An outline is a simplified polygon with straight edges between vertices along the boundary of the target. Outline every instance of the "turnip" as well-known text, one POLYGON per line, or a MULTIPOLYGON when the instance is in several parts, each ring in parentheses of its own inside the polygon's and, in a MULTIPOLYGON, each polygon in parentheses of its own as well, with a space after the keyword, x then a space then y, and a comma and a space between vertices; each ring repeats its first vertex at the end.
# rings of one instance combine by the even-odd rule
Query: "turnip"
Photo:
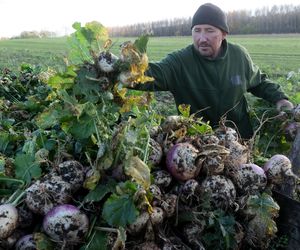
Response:
POLYGON ((224 157, 220 156, 222 155, 215 154, 211 154, 213 155, 208 155, 203 162, 202 167, 206 174, 209 175, 217 175, 222 173, 224 169, 224 157))
POLYGON ((18 212, 15 206, 11 204, 2 204, 4 205, 0 205, 0 239, 4 239, 10 236, 17 227, 18 225, 18 212))
POLYGON ((291 141, 294 141, 296 137, 298 130, 299 128, 300 130, 300 122, 292 122, 288 124, 284 127, 284 132, 287 139, 291 141))
POLYGON ((166 163, 168 170, 174 178, 175 178, 180 181, 183 181, 194 178, 199 174, 201 167, 197 163, 198 150, 192 145, 188 143, 179 143, 175 145, 168 151, 167 156, 166 163))
POLYGON ((185 118, 183 116, 173 115, 171 116, 169 116, 162 122, 161 127, 163 132, 165 133, 169 133, 178 129, 182 127, 185 123, 185 118))
POLYGON ((166 217, 172 217, 175 213, 177 208, 177 204, 178 196, 174 194, 167 194, 163 196, 163 199, 159 202, 159 206, 164 210, 166 217))
POLYGON ((300 104, 298 104, 298 105, 294 107, 293 112, 293 116, 295 121, 300 122, 300 104))
POLYGON ((15 249, 14 247, 16 243, 25 233, 22 231, 17 229, 15 230, 14 230, 12 234, 8 237, 7 238, 2 240, 0 238, 0 249, 6 249, 4 250, 11 249, 15 249))
POLYGON ((154 184, 158 185, 159 187, 164 188, 168 187, 171 183, 172 182, 172 178, 169 172, 168 172, 164 170, 160 170, 153 172, 153 178, 154 184))
POLYGON ((165 215, 163 209, 159 207, 153 207, 153 211, 150 213, 150 217, 149 220, 151 221, 152 225, 157 225, 162 223, 165 217, 165 215))
POLYGON ((141 212, 134 222, 130 224, 127 228, 127 230, 130 234, 135 235, 139 234, 146 226, 148 221, 149 221, 150 216, 148 212, 144 211, 145 212, 141 212))
POLYGON ((250 164, 242 164, 235 169, 230 174, 231 179, 241 193, 254 194, 254 193, 263 191, 266 186, 267 182, 267 178, 265 173, 263 169, 257 165, 252 163, 248 163, 250 164))
POLYGON ((276 237, 277 227, 275 221, 274 222, 271 218, 264 216, 255 216, 248 224, 246 228, 246 235, 245 239, 247 243, 251 246, 255 247, 257 249, 268 249, 270 243, 273 238, 276 237))
POLYGON ((220 139, 215 135, 211 134, 204 134, 206 135, 202 135, 200 139, 201 139, 202 144, 218 144, 220 143, 220 139))
POLYGON ((219 138, 220 142, 220 143, 225 144, 230 141, 238 141, 239 136, 236 130, 230 127, 221 126, 215 130, 215 135, 219 138))
POLYGON ((154 184, 152 184, 151 186, 150 184, 149 190, 153 198, 153 199, 157 200, 161 200, 162 198, 162 192, 160 188, 158 188, 160 187, 154 184))
POLYGON ((159 143, 154 140, 155 139, 150 138, 150 153, 148 159, 149 163, 155 166, 159 164, 160 163, 163 156, 163 152, 162 148, 159 143))
POLYGON ((63 204, 65 205, 60 205, 55 207, 48 212, 45 216, 43 220, 43 228, 47 235, 53 240, 71 244, 75 244, 75 245, 83 240, 85 236, 88 231, 89 225, 89 221, 87 215, 82 212, 76 207, 68 204, 63 204))
POLYGON ((17 250, 33 250, 37 249, 36 243, 34 239, 33 234, 29 234, 20 238, 17 242, 15 248, 17 250))
POLYGON ((197 224, 192 222, 185 225, 184 224, 183 231, 184 237, 185 237, 188 243, 189 243, 197 249, 205 249, 203 245, 200 241, 201 237, 201 234, 205 227, 205 224, 197 224))
POLYGON ((113 71, 114 70, 114 66, 118 59, 118 57, 110 52, 106 51, 104 53, 104 51, 100 53, 98 61, 99 63, 100 69, 104 72, 108 73, 113 71))
POLYGON ((143 242, 143 243, 136 246, 137 247, 133 249, 140 250, 161 250, 161 248, 157 246, 158 245, 154 242, 150 241, 145 241, 147 242, 143 242))
POLYGON ((264 168, 264 172, 265 170, 267 178, 271 183, 279 185, 283 184, 287 177, 293 177, 295 176, 292 171, 292 165, 290 160, 285 156, 280 154, 277 154, 273 156, 265 163, 264 168))
POLYGON ((225 145, 227 149, 229 149, 230 152, 228 156, 226 157, 225 162, 224 161, 226 168, 227 166, 232 167, 236 167, 242 164, 248 163, 249 159, 249 152, 250 154, 248 147, 241 144, 237 141, 227 141, 225 145))
POLYGON ((70 184, 71 184, 71 188, 72 192, 74 192, 78 190, 83 184, 85 176, 85 170, 83 166, 82 166, 80 162, 73 160, 68 160, 70 161, 65 161, 59 164, 58 167, 57 171, 60 176, 61 176, 63 180, 70 184))
POLYGON ((59 204, 66 204, 71 198, 71 185, 68 183, 62 180, 62 177, 53 175, 50 178, 43 181, 38 180, 28 188, 26 190, 26 197, 25 201, 27 206, 32 212, 44 215, 55 206, 59 204))
POLYGON ((216 175, 214 176, 210 176, 203 180, 202 184, 201 182, 202 191, 204 194, 209 196, 211 204, 215 207, 218 208, 226 209, 232 205, 233 205, 236 197, 236 190, 234 185, 231 180, 221 175, 216 175))
POLYGON ((51 241, 42 233, 38 233, 40 232, 36 233, 30 234, 25 235, 18 240, 15 247, 16 250, 27 250, 46 249, 53 249, 54 247, 51 241))
POLYGON ((179 187, 180 200, 186 203, 191 202, 195 201, 194 200, 198 201, 199 199, 199 195, 201 192, 201 188, 198 182, 194 179, 189 179, 191 180, 187 180, 183 185, 179 187))

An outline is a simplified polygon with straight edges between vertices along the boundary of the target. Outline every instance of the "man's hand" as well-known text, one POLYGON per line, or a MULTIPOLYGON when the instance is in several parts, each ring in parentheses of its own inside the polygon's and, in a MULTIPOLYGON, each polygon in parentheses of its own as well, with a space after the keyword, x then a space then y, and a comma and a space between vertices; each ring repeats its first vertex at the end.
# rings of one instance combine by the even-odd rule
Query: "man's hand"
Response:
POLYGON ((278 111, 291 110, 294 108, 294 105, 289 101, 285 99, 280 99, 282 100, 277 101, 276 106, 276 108, 278 111))

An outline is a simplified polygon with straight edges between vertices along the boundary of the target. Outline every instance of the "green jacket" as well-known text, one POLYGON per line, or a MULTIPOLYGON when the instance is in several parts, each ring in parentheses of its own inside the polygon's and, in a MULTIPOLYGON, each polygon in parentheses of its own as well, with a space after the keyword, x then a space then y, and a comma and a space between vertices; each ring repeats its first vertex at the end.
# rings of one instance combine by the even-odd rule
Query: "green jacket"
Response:
POLYGON ((266 75, 261 73, 257 66, 254 65, 249 55, 245 49, 238 45, 230 43, 224 40, 223 45, 223 52, 216 60, 209 60, 201 56, 191 44, 183 49, 169 54, 166 58, 159 62, 155 63, 149 63, 149 69, 147 74, 155 78, 154 82, 138 87, 144 90, 153 91, 169 91, 173 94, 177 107, 181 104, 190 104, 192 113, 199 112, 199 116, 201 116, 213 126, 218 125, 220 119, 225 113, 227 120, 233 121, 237 126, 242 137, 249 138, 253 133, 248 113, 249 108, 246 101, 245 93, 249 92, 270 102, 274 103, 279 100, 288 98, 281 90, 279 85, 271 82, 266 75))

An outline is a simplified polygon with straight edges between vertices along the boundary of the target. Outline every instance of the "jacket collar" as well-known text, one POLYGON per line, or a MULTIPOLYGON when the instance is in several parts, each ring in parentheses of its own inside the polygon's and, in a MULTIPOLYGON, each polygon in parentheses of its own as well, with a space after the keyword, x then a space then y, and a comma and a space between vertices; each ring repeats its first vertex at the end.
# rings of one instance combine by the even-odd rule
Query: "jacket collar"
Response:
POLYGON ((225 39, 222 41, 220 54, 214 59, 209 59, 205 57, 202 56, 199 51, 196 50, 192 44, 192 46, 193 50, 198 57, 204 60, 211 61, 217 61, 222 60, 226 57, 228 49, 228 44, 226 39, 225 39))

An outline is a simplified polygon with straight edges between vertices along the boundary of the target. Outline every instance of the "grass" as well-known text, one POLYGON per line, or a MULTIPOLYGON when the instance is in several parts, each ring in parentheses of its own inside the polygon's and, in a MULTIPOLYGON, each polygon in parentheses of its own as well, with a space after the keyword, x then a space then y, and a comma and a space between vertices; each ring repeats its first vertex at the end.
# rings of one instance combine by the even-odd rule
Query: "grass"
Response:
MULTIPOLYGON (((248 50, 254 62, 264 71, 270 75, 275 77, 285 75, 290 71, 294 71, 298 72, 300 69, 300 34, 290 34, 286 35, 229 35, 228 40, 232 42, 241 44, 248 50)), ((46 67, 58 68, 63 67, 64 63, 63 58, 67 56, 68 48, 66 36, 59 38, 35 39, 21 39, 0 41, 0 68, 7 67, 15 69, 23 62, 27 63, 36 64, 46 67)), ((192 42, 191 37, 150 37, 148 44, 148 56, 150 60, 156 61, 161 59, 169 53, 173 51, 184 47, 192 42)), ((115 54, 119 54, 118 49, 118 45, 127 40, 133 41, 135 38, 112 38, 115 44, 112 50, 115 54)))

